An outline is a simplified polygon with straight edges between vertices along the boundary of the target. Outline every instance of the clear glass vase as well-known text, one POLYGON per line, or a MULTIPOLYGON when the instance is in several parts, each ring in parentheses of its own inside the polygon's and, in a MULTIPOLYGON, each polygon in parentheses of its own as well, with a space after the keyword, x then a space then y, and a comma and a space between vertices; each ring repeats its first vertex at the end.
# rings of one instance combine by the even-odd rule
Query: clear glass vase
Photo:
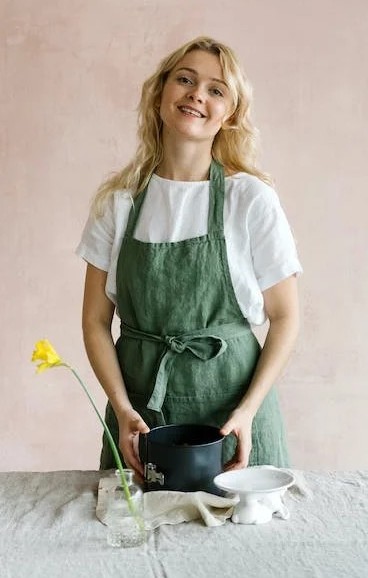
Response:
POLYGON ((107 542, 109 546, 116 548, 126 548, 140 546, 147 540, 147 534, 144 521, 143 494, 142 489, 134 481, 134 471, 127 469, 124 470, 130 496, 128 499, 121 480, 121 476, 119 470, 115 470, 115 482, 109 491, 108 496, 106 524, 107 522, 107 542))

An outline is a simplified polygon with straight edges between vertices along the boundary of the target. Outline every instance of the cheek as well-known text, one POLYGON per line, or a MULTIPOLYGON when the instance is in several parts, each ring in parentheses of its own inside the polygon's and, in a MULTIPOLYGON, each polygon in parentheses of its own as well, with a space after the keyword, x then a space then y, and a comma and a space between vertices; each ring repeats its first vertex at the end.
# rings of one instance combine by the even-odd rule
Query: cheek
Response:
POLYGON ((170 86, 167 86, 163 91, 162 93, 160 105, 160 114, 161 116, 166 113, 169 109, 171 107, 172 107, 177 99, 177 96, 175 88, 170 86))
POLYGON ((217 121, 221 122, 225 120, 229 115, 229 108, 225 102, 219 101, 214 104, 213 109, 213 116, 217 121))
POLYGON ((164 119, 167 113, 169 102, 168 96, 166 92, 164 92, 161 97, 161 99, 159 107, 159 113, 162 120, 164 119))
POLYGON ((177 99, 180 94, 182 90, 183 89, 179 86, 173 83, 167 83, 164 88, 162 92, 162 101, 165 101, 165 103, 171 103, 177 99))

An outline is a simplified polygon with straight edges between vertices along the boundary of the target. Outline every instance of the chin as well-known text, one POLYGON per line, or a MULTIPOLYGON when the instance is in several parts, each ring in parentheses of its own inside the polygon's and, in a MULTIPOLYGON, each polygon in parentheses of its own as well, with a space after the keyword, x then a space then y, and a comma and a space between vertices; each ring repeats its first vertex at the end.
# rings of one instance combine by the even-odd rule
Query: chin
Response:
POLYGON ((186 122, 182 122, 180 123, 176 122, 174 123, 170 123, 164 124, 164 130, 168 136, 176 138, 183 138, 187 139, 191 141, 196 141, 200 142, 207 141, 212 144, 216 134, 208 134, 207 132, 203 131, 202 127, 196 126, 192 123, 186 122))
POLYGON ((174 131, 176 135, 181 137, 185 137, 191 140, 202 142, 204 141, 208 141, 212 143, 215 137, 215 135, 208 134, 203 132, 199 130, 195 130, 194 127, 176 127, 174 131))

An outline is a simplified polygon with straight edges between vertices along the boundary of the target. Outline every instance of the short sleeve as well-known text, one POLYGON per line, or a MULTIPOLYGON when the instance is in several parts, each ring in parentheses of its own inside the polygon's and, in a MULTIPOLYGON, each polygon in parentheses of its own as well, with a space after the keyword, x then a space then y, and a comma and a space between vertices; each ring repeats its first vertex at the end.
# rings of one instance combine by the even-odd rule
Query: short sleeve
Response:
POLYGON ((96 217, 91 213, 85 226, 83 231, 81 240, 76 250, 76 254, 92 265, 102 270, 108 272, 110 265, 112 248, 115 236, 115 228, 113 206, 113 197, 111 197, 105 207, 104 214, 100 217, 96 217))
POLYGON ((294 274, 300 274, 302 270, 297 253, 295 241, 285 214, 276 193, 270 186, 253 200, 248 216, 248 225, 253 265, 256 278, 261 291, 265 290, 294 274))

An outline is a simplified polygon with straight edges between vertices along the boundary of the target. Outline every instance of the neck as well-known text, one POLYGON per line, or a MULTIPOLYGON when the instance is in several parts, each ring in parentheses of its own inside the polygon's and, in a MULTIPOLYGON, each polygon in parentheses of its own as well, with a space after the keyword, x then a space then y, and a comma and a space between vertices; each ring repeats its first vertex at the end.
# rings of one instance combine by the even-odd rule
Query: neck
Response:
POLYGON ((163 178, 181 181, 201 181, 208 180, 209 176, 209 170, 212 158, 211 151, 208 141, 201 142, 187 141, 183 142, 178 139, 171 139, 163 134, 163 145, 164 153, 162 162, 159 164, 156 170, 157 175, 163 178))

